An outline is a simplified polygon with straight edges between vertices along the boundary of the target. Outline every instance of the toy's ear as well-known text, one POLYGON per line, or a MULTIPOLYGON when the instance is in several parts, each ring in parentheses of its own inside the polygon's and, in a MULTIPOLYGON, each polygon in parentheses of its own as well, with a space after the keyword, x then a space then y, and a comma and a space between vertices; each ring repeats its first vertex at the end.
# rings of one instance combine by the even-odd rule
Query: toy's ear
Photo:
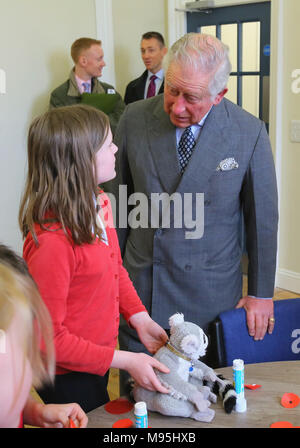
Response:
POLYGON ((201 330, 200 335, 202 331, 203 343, 203 349, 206 349, 208 345, 208 338, 206 334, 204 333, 202 329, 201 330))
POLYGON ((169 318, 169 325, 171 329, 174 326, 176 326, 183 323, 184 321, 184 315, 181 313, 177 313, 173 315, 169 318))
POLYGON ((191 355, 199 350, 199 342, 198 338, 194 335, 186 335, 182 340, 180 345, 181 345, 182 350, 186 353, 191 355))

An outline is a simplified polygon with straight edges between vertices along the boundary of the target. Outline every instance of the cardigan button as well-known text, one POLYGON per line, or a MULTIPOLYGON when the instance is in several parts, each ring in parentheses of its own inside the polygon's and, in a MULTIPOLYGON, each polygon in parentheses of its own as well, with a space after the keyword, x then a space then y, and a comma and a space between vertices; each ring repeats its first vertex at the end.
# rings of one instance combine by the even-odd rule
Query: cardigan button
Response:
POLYGON ((118 279, 118 274, 115 274, 114 278, 115 276, 115 279, 118 279))

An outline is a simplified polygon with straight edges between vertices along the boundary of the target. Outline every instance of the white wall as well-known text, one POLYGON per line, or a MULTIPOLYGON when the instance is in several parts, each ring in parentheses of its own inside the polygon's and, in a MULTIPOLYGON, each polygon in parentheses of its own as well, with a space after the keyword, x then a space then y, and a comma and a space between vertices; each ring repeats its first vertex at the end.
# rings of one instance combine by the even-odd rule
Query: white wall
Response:
POLYGON ((0 93, 0 208, 1 212, 0 227, 0 241, 9 245, 20 253, 22 246, 22 242, 17 219, 20 196, 24 181, 26 158, 26 138, 28 126, 33 117, 45 111, 48 107, 49 95, 51 90, 66 80, 72 65, 71 59, 69 55, 72 42, 79 37, 96 37, 95 0, 62 0, 1 0, 0 7, 0 69, 6 74, 6 93, 0 93))
POLYGON ((118 90, 123 96, 127 83, 141 75, 145 68, 140 55, 140 43, 142 34, 148 31, 159 31, 166 39, 166 7, 165 0, 112 0, 113 25, 114 33, 115 53, 116 85, 118 90))
MULTIPOLYGON (((287 1, 277 0, 281 4, 280 17, 283 28, 283 33, 281 45, 282 51, 280 65, 279 93, 278 97, 282 102, 278 108, 280 119, 278 123, 280 130, 276 143, 276 156, 280 155, 278 162, 280 166, 280 217, 279 250, 277 286, 300 293, 300 181, 300 143, 290 141, 291 120, 300 120, 300 92, 296 93, 292 88, 293 79, 292 74, 295 69, 300 69, 300 54, 299 50, 300 32, 299 26, 300 6, 299 0, 291 0, 287 1)), ((300 84, 300 78, 298 74, 298 87, 300 84)))

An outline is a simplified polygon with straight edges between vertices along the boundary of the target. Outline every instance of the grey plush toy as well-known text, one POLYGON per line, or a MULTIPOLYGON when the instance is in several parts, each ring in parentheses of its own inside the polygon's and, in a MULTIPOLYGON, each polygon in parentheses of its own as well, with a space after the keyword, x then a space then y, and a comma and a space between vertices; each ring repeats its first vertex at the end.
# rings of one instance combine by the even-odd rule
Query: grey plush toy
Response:
POLYGON ((164 415, 172 416, 189 417, 199 421, 210 422, 214 418, 215 412, 209 406, 217 401, 217 394, 222 397, 225 411, 230 414, 236 403, 236 394, 231 383, 215 373, 213 369, 198 360, 205 355, 208 342, 207 337, 201 328, 192 322, 185 322, 183 314, 177 313, 169 318, 170 330, 170 339, 168 343, 157 351, 154 357, 164 364, 170 369, 170 373, 166 374, 158 371, 156 373, 162 384, 169 389, 169 394, 163 394, 153 391, 149 391, 135 384, 132 392, 135 401, 142 401, 146 402, 148 410, 158 412, 164 415))

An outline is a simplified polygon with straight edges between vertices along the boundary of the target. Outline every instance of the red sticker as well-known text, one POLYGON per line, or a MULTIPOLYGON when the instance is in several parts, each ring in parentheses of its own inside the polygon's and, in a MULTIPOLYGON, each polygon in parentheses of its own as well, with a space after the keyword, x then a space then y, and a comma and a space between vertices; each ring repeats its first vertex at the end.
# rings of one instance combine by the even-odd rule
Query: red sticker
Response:
POLYGON ((126 413, 132 410, 133 408, 133 404, 131 403, 126 399, 122 398, 118 398, 118 399, 111 401, 103 406, 108 413, 115 414, 121 414, 126 413))
POLYGON ((117 421, 111 426, 114 428, 129 428, 133 427, 133 423, 132 420, 128 419, 122 419, 117 421))
POLYGON ((257 389, 261 387, 261 385, 255 384, 248 384, 250 385, 245 385, 245 388, 252 390, 253 390, 257 389))
POLYGON ((300 401, 300 397, 297 395, 293 393, 286 393, 282 396, 281 401, 281 405, 286 408, 294 408, 299 405, 300 401))
POLYGON ((270 425, 270 428, 293 428, 293 426, 290 422, 286 421, 280 421, 276 422, 270 425))

